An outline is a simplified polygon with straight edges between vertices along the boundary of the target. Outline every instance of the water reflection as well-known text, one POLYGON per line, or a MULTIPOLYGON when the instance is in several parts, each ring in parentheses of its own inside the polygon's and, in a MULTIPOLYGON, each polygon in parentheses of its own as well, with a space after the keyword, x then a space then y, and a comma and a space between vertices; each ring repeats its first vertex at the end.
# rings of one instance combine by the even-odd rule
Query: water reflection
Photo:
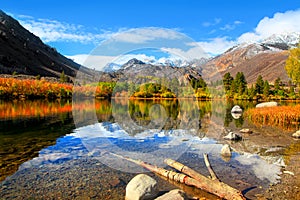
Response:
POLYGON ((20 164, 37 156, 40 150, 48 146, 55 144, 57 138, 71 132, 74 128, 71 113, 71 105, 67 102, 63 103, 59 102, 29 101, 9 102, 1 101, 0 104, 0 180, 3 180, 6 176, 15 172, 18 168, 20 164))
MULTIPOLYGON (((267 187, 270 182, 276 182, 280 171, 280 165, 284 164, 282 153, 270 154, 275 151, 272 146, 282 145, 280 152, 285 152, 285 145, 278 141, 272 142, 273 135, 262 140, 258 134, 253 134, 249 139, 230 144, 236 149, 231 159, 224 161, 219 153, 222 146, 226 141, 222 140, 222 131, 224 127, 243 127, 246 122, 244 118, 235 119, 231 116, 230 109, 235 105, 240 105, 244 111, 256 103, 248 102, 201 101, 181 100, 135 100, 116 99, 112 100, 91 101, 85 100, 75 104, 68 102, 46 102, 42 101, 26 102, 0 102, 0 159, 1 181, 9 175, 14 174, 0 184, 0 194, 20 193, 25 190, 30 191, 37 187, 42 191, 49 186, 49 182, 53 184, 52 191, 57 190, 56 184, 68 179, 71 183, 76 181, 74 177, 65 177, 66 171, 77 167, 81 169, 96 163, 105 163, 109 168, 102 165, 97 170, 93 168, 89 173, 100 179, 109 182, 113 172, 121 176, 116 170, 122 170, 122 172, 138 172, 143 169, 126 161, 114 158, 106 152, 111 152, 138 159, 162 166, 163 159, 167 157, 178 160, 201 172, 205 167, 201 161, 203 152, 209 153, 211 157, 211 162, 215 164, 217 173, 223 181, 229 183, 234 180, 241 180, 249 185, 231 184, 240 189, 244 189, 250 185, 267 187), (30 184, 34 176, 39 183, 39 186, 30 184), (75 129, 72 113, 78 114, 75 129), (49 173, 55 178, 46 176, 45 172, 49 173), (8 184, 10 189, 5 188, 8 184), (19 171, 14 173, 20 167, 19 171)), ((63 189, 72 191, 77 190, 70 184, 63 189)), ((106 189, 117 192, 122 190, 111 187, 106 189)), ((92 187, 82 187, 81 190, 88 190, 92 187)), ((77 171, 73 174, 81 174, 82 171, 77 171)), ((122 191, 119 195, 123 195, 122 191)))

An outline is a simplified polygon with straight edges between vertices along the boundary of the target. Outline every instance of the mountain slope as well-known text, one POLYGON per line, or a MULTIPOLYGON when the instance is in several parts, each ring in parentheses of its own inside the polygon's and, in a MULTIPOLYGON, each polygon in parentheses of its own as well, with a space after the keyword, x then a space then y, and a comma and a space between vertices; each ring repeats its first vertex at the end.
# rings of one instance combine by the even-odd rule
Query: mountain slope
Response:
POLYGON ((273 35, 259 43, 246 44, 242 44, 231 48, 222 54, 214 58, 209 61, 202 67, 205 74, 208 74, 211 79, 216 79, 218 73, 224 74, 230 72, 233 76, 240 71, 244 73, 249 84, 255 83, 256 80, 259 75, 262 75, 264 79, 268 80, 270 82, 274 82, 279 76, 284 82, 288 82, 289 79, 284 68, 285 66, 285 62, 288 57, 288 49, 296 46, 300 37, 300 33, 286 33, 288 34, 277 35, 273 35), (212 69, 218 68, 218 72, 212 69))
MULTIPOLYGON (((80 65, 67 58, 63 56, 59 53, 53 48, 49 46, 44 44, 39 38, 30 32, 20 25, 18 21, 7 15, 2 11, 0 9, 0 73, 7 74, 11 74, 14 72, 21 74, 32 75, 36 76, 37 75, 44 76, 59 77, 63 70, 66 75, 71 77, 75 77, 76 73, 80 66, 80 65)), ((86 73, 90 73, 88 69, 86 69, 86 73)))

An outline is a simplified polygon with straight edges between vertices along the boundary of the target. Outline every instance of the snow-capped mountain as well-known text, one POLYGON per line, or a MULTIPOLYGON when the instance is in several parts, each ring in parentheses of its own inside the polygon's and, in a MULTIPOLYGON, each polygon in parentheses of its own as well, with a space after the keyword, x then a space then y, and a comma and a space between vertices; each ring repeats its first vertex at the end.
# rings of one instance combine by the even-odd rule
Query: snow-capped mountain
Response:
POLYGON ((155 60, 156 59, 148 60, 139 60, 135 58, 128 60, 126 63, 122 64, 113 63, 109 63, 104 67, 103 71, 107 72, 111 72, 116 71, 120 69, 125 69, 129 67, 131 67, 136 64, 147 64, 157 66, 162 66, 181 67, 188 67, 186 66, 194 67, 198 67, 204 65, 210 59, 205 58, 197 59, 191 60, 193 61, 189 61, 182 59, 176 58, 168 58, 162 57, 162 58, 155 60))
POLYGON ((120 65, 116 63, 108 63, 103 69, 104 72, 111 72, 116 71, 121 68, 121 65, 120 65))
POLYGON ((262 44, 285 44, 290 47, 296 47, 299 42, 300 38, 300 33, 294 32, 290 33, 278 34, 273 34, 273 35, 261 41, 262 44))
POLYGON ((286 60, 288 56, 288 49, 296 47, 299 42, 300 38, 300 33, 294 33, 276 34, 264 39, 259 42, 251 43, 245 43, 232 47, 222 54, 212 59, 203 67, 206 73, 211 75, 213 77, 221 73, 222 74, 229 72, 233 75, 240 71, 244 72, 248 83, 254 83, 258 75, 262 75, 266 79, 272 83, 276 78, 280 77, 282 80, 287 82, 289 79, 284 68, 286 60), (217 67, 220 71, 215 71, 209 70, 214 68, 217 67))

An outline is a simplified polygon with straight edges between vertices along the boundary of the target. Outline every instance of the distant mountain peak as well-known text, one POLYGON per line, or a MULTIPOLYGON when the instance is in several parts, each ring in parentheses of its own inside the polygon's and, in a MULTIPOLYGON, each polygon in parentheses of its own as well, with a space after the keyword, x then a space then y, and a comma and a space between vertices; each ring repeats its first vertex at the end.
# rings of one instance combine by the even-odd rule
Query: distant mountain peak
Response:
POLYGON ((130 59, 126 64, 125 62, 125 65, 129 65, 140 64, 146 64, 144 62, 135 58, 130 59))
POLYGON ((274 34, 267 38, 261 41, 261 43, 266 44, 282 44, 282 43, 286 44, 291 47, 294 46, 295 46, 299 43, 300 37, 300 33, 298 32, 286 32, 288 33, 274 34))

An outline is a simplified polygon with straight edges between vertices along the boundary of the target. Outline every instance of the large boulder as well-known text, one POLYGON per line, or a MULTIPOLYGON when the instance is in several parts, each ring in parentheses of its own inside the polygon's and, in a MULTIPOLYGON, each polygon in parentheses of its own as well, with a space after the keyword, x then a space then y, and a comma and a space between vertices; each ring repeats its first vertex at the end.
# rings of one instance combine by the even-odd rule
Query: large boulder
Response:
POLYGON ((188 198, 185 193, 181 190, 177 189, 173 189, 175 190, 172 190, 169 192, 155 199, 156 200, 187 200, 188 198))
POLYGON ((146 200, 153 199, 158 196, 159 191, 158 186, 156 180, 147 175, 143 174, 140 174, 136 176, 127 184, 126 189, 126 195, 125 200, 146 200))
POLYGON ((256 108, 271 107, 275 107, 280 105, 276 102, 263 102, 265 103, 260 103, 256 105, 256 108))

